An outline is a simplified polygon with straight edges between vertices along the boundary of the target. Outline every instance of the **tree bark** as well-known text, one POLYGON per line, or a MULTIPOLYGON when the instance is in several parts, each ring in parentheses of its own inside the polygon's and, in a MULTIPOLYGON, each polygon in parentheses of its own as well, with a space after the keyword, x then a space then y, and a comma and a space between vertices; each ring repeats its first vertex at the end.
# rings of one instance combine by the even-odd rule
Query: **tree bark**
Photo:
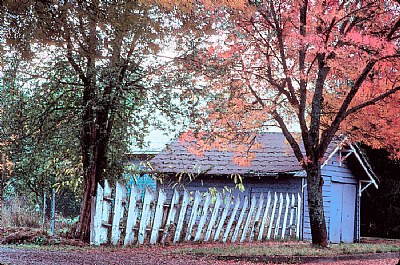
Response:
POLYGON ((92 120, 91 111, 88 116, 84 115, 83 123, 92 123, 92 126, 84 126, 84 131, 82 139, 84 177, 84 190, 80 215, 80 218, 78 226, 77 235, 80 239, 87 241, 89 238, 90 233, 91 211, 91 205, 92 197, 96 196, 97 184, 104 184, 104 173, 107 167, 107 152, 109 137, 106 131, 109 117, 108 108, 97 111, 96 119, 92 120))
POLYGON ((321 166, 320 162, 313 161, 306 170, 307 174, 308 205, 312 238, 312 242, 314 245, 318 245, 322 247, 328 247, 328 242, 326 225, 324 213, 323 199, 322 188, 324 183, 323 179, 321 175, 321 166))

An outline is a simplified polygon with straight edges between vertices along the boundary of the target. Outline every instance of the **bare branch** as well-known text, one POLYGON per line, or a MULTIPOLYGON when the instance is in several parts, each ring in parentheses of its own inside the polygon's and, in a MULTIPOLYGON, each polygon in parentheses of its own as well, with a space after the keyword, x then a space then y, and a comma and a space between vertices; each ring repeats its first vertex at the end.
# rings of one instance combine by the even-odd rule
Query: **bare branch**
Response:
POLYGON ((327 129, 323 131, 321 138, 321 142, 320 155, 323 156, 329 144, 333 138, 339 127, 341 122, 345 119, 347 110, 353 99, 357 93, 362 84, 365 80, 370 72, 373 68, 377 61, 378 60, 370 60, 367 64, 358 78, 351 88, 345 99, 342 104, 335 118, 331 124, 327 129))
POLYGON ((279 125, 286 139, 289 143, 292 148, 297 159, 300 162, 304 159, 300 146, 295 139, 288 129, 283 119, 278 113, 276 110, 271 113, 272 115, 279 125))
POLYGON ((351 114, 356 112, 365 107, 373 105, 382 100, 397 92, 398 91, 400 91, 400 86, 398 86, 394 88, 374 98, 356 106, 350 109, 345 113, 345 117, 349 116, 351 114))

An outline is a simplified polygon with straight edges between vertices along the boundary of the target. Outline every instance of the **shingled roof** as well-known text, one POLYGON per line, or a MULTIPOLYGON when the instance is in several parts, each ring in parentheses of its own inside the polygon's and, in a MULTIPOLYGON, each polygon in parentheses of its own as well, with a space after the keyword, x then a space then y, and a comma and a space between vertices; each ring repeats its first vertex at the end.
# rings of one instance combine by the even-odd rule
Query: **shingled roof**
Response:
POLYGON ((232 158, 235 154, 234 152, 214 150, 209 151, 205 151, 203 156, 197 156, 189 152, 187 148, 178 141, 173 142, 151 160, 150 162, 155 171, 166 173, 197 173, 201 172, 210 175, 225 175, 236 174, 247 175, 251 174, 262 175, 271 175, 281 173, 294 173, 302 170, 301 166, 294 155, 292 150, 286 141, 283 133, 263 133, 256 136, 260 147, 255 151, 255 157, 250 166, 240 166, 233 162, 232 158))

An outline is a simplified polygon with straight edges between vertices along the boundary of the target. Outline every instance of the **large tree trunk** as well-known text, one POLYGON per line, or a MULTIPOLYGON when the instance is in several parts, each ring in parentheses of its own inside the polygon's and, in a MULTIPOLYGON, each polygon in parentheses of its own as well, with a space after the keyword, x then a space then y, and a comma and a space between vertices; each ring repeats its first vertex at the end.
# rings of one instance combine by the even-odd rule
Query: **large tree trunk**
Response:
POLYGON ((82 203, 76 236, 81 239, 88 241, 90 233, 91 211, 91 205, 92 197, 96 195, 97 184, 103 181, 104 176, 98 173, 102 172, 99 168, 98 160, 105 159, 100 155, 98 141, 98 120, 96 119, 96 81, 97 83, 95 60, 96 62, 96 48, 97 44, 96 35, 96 24, 94 20, 90 20, 89 25, 89 29, 86 73, 86 75, 83 79, 84 86, 82 102, 83 111, 82 118, 82 129, 80 142, 82 151, 83 173, 83 178, 84 182, 82 203))
POLYGON ((97 184, 104 184, 104 173, 107 167, 107 151, 109 139, 109 130, 111 130, 112 124, 112 118, 109 114, 110 110, 109 100, 106 105, 105 104, 96 111, 93 110, 94 107, 89 103, 82 119, 84 125, 82 134, 81 143, 83 155, 83 166, 84 172, 83 176, 84 182, 82 204, 77 233, 77 235, 80 239, 88 241, 90 233, 91 211, 92 211, 91 206, 92 198, 96 196, 97 184))
POLYGON ((88 161, 85 163, 90 163, 90 166, 84 168, 84 182, 82 203, 79 220, 77 234, 78 237, 83 240, 88 241, 90 233, 91 211, 92 211, 91 206, 92 198, 96 196, 97 184, 104 184, 104 175, 101 173, 105 170, 106 160, 107 162, 106 152, 101 149, 105 148, 103 144, 93 146, 91 153, 84 154, 84 161, 88 161))
POLYGON ((94 84, 92 84, 84 87, 83 104, 87 103, 84 107, 84 112, 82 116, 82 121, 83 127, 80 140, 82 152, 83 172, 83 178, 84 182, 82 203, 77 231, 77 237, 83 240, 88 240, 90 233, 91 209, 91 204, 92 196, 96 196, 96 183, 102 180, 102 176, 96 175, 98 154, 96 143, 96 137, 97 131, 94 119, 94 112, 92 104, 94 97, 94 84))
POLYGON ((324 212, 323 199, 322 188, 324 183, 321 174, 321 166, 320 162, 315 162, 317 163, 312 163, 306 171, 307 173, 307 181, 308 201, 308 205, 312 238, 312 242, 314 245, 318 245, 322 247, 328 247, 328 242, 327 233, 324 212))

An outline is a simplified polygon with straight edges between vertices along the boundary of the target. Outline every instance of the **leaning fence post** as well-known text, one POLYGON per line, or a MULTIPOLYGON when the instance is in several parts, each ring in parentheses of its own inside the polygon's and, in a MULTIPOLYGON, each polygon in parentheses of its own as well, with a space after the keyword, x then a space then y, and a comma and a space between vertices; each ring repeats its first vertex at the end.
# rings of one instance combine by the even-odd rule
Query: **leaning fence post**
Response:
POLYGON ((251 229, 249 241, 251 242, 253 240, 255 232, 259 225, 261 213, 264 201, 264 195, 262 192, 259 198, 257 210, 252 227, 251 229))
POLYGON ((288 194, 286 194, 286 203, 285 207, 284 218, 283 222, 282 229, 281 239, 284 239, 286 230, 288 211, 289 210, 290 198, 288 194))
MULTIPOLYGON (((114 214, 112 222, 111 244, 115 245, 117 244, 120 238, 121 234, 120 225, 120 221, 123 217, 124 213, 124 209, 123 204, 126 200, 126 194, 127 192, 125 187, 118 182, 117 181, 116 186, 115 204, 114 207, 114 214)), ((99 205, 100 208, 103 205, 99 205)))
POLYGON ((135 227, 139 213, 139 210, 138 203, 140 199, 140 192, 135 185, 131 185, 130 190, 130 194, 128 210, 127 217, 125 235, 124 242, 124 246, 126 246, 130 245, 134 241, 135 233, 133 229, 135 227))
POLYGON ((271 193, 269 190, 267 197, 267 201, 266 205, 262 219, 259 231, 258 237, 258 241, 262 241, 263 239, 264 232, 265 228, 266 223, 267 225, 269 211, 271 203, 271 193))
POLYGON ((145 238, 147 225, 150 220, 151 210, 151 203, 154 199, 154 196, 152 191, 147 187, 145 193, 142 211, 141 219, 138 234, 138 244, 143 244, 145 238))
POLYGON ((271 215, 269 226, 268 228, 267 239, 270 239, 273 226, 273 222, 274 220, 275 214, 277 203, 278 198, 276 192, 274 194, 274 201, 272 210, 271 215))
POLYGON ((298 198, 297 212, 296 221, 296 238, 299 239, 300 239, 300 231, 301 215, 301 206, 302 200, 300 195, 299 193, 297 194, 298 198))
POLYGON ((222 241, 225 243, 229 235, 231 227, 232 227, 234 220, 235 222, 235 217, 239 207, 240 201, 240 197, 238 196, 235 201, 235 203, 227 226, 223 236, 222 241))
POLYGON ((175 188, 174 193, 171 202, 168 216, 163 233, 162 240, 161 238, 161 243, 164 243, 166 239, 171 225, 173 224, 177 210, 177 206, 176 206, 179 202, 179 194, 175 188))
POLYGON ((156 244, 159 235, 159 231, 161 226, 163 214, 163 210, 164 204, 166 200, 166 196, 165 192, 161 189, 160 188, 159 193, 157 205, 155 211, 153 226, 151 233, 150 240, 150 244, 156 244))
POLYGON ((239 231, 241 227, 242 221, 247 210, 248 202, 248 198, 246 195, 244 198, 244 202, 238 219, 237 222, 236 227, 232 236, 231 241, 231 242, 235 242, 237 238, 239 231))
POLYGON ((240 237, 240 242, 244 242, 244 241, 246 237, 247 231, 252 220, 252 218, 254 210, 256 203, 256 198, 255 194, 253 194, 251 204, 244 227, 243 229, 241 239, 240 237))
POLYGON ((200 202, 201 200, 201 195, 199 191, 197 190, 195 193, 195 197, 191 211, 191 213, 188 225, 186 232, 186 235, 185 240, 188 241, 191 239, 192 229, 194 225, 198 214, 197 210, 200 202))
POLYGON ((210 204, 211 200, 211 196, 210 193, 207 193, 203 207, 202 211, 202 215, 200 218, 199 225, 198 223, 197 231, 195 235, 194 241, 199 241, 203 232, 203 227, 206 222, 208 215, 208 208, 210 204))
POLYGON ((231 199, 230 197, 226 197, 225 200, 224 209, 222 213, 222 215, 219 221, 217 229, 214 236, 214 241, 217 241, 220 237, 220 232, 221 232, 223 227, 225 223, 225 220, 227 216, 229 209, 230 209, 231 199))
POLYGON ((173 242, 175 243, 179 241, 180 239, 181 232, 183 227, 183 223, 185 218, 187 209, 189 202, 189 195, 187 191, 188 190, 184 190, 182 201, 180 209, 180 212, 178 221, 177 226, 175 233, 173 242))
POLYGON ((90 243, 97 246, 104 242, 102 242, 100 237, 101 219, 102 211, 103 193, 103 189, 100 184, 97 184, 97 189, 96 196, 92 197, 91 214, 91 231, 90 236, 91 234, 90 243))
POLYGON ((46 206, 46 192, 44 192, 43 197, 43 213, 42 226, 42 230, 45 231, 45 222, 46 206))
POLYGON ((283 201, 283 197, 282 193, 280 193, 279 198, 279 207, 278 214, 276 220, 274 234, 274 235, 275 240, 278 236, 282 214, 283 201))
POLYGON ((56 192, 54 187, 52 190, 52 201, 51 218, 51 230, 50 235, 53 236, 54 236, 55 232, 55 202, 56 192))
POLYGON ((219 192, 216 196, 216 202, 215 200, 213 211, 211 217, 204 239, 204 241, 208 241, 211 235, 212 230, 216 221, 220 206, 222 202, 222 199, 220 194, 219 192))

